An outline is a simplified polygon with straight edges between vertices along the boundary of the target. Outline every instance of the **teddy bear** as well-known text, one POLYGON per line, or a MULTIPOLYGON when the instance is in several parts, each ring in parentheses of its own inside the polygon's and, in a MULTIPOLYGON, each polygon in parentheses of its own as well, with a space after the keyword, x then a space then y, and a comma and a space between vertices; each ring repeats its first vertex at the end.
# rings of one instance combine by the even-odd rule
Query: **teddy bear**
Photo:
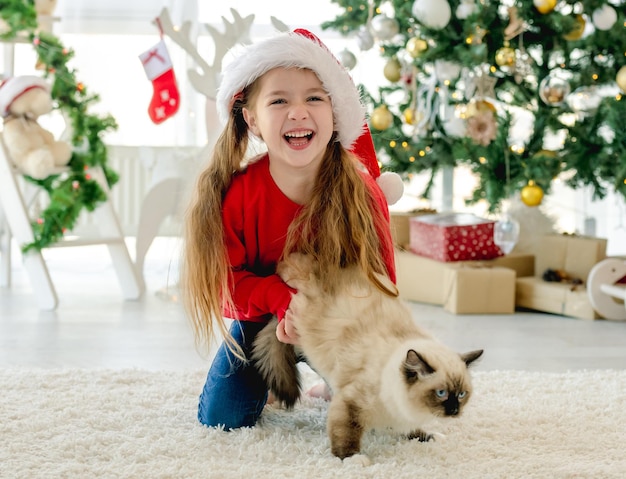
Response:
POLYGON ((0 112, 4 119, 4 126, 2 138, 10 159, 20 172, 35 179, 43 179, 58 171, 58 168, 67 165, 71 158, 71 147, 67 142, 55 140, 53 134, 41 126, 37 120, 40 116, 51 112, 53 107, 49 84, 40 77, 29 75, 8 78, 0 86, 0 112))
POLYGON ((58 0, 34 0, 34 6, 36 11, 38 15, 52 15, 56 7, 58 0))

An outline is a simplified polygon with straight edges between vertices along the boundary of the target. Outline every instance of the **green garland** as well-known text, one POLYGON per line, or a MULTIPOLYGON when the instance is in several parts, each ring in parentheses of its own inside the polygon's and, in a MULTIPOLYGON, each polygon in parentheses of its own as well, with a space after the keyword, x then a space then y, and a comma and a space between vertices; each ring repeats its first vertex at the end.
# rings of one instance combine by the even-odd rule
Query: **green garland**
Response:
MULTIPOLYGON (((379 44, 382 57, 389 60, 397 56, 405 62, 405 77, 397 82, 390 81, 378 88, 377 94, 363 91, 371 112, 385 104, 393 116, 392 125, 382 130, 371 129, 377 151, 383 152, 383 168, 397 172, 408 178, 414 173, 430 172, 431 179, 422 196, 428 197, 434 176, 440 169, 466 164, 478 175, 479 183, 469 203, 485 200, 491 212, 498 211, 502 201, 523 188, 532 180, 548 194, 554 179, 562 173, 571 187, 592 186, 595 198, 603 198, 611 188, 626 198, 626 95, 622 93, 604 99, 595 112, 589 112, 572 125, 563 120, 565 115, 577 114, 566 104, 548 105, 539 98, 538 84, 558 67, 572 74, 568 81, 572 92, 579 88, 614 85, 618 70, 626 64, 626 2, 622 0, 608 2, 604 0, 560 0, 556 9, 546 14, 539 13, 531 0, 516 0, 512 2, 497 0, 476 1, 477 10, 464 19, 455 14, 462 0, 447 0, 452 13, 449 24, 441 29, 429 28, 413 15, 414 0, 330 0, 342 9, 334 20, 325 22, 321 27, 335 30, 345 35, 354 34, 365 28, 371 13, 374 17, 392 6, 399 33, 379 44), (418 87, 431 79, 430 73, 436 60, 447 60, 466 68, 487 67, 495 83, 496 100, 502 104, 531 112, 534 118, 530 134, 524 145, 511 145, 508 137, 512 118, 499 114, 497 138, 486 146, 475 143, 471 138, 449 135, 438 116, 416 135, 402 113, 415 106, 414 90, 406 85, 409 68, 416 72, 411 79, 418 87), (523 44, 533 59, 528 65, 533 71, 520 82, 496 63, 496 52, 505 45, 505 30, 510 21, 506 6, 511 4, 517 8, 517 15, 529 25, 523 35, 523 44), (612 5, 617 14, 617 21, 608 31, 596 30, 593 34, 574 40, 564 39, 563 34, 571 31, 576 21, 571 12, 583 11, 591 22, 591 13, 605 5, 612 5), (544 139, 557 132, 566 138, 558 151, 545 154, 544 139), (413 58, 408 55, 406 42, 415 37, 426 41, 429 47, 413 58), (606 139, 606 131, 613 132, 612 142, 606 139)), ((450 105, 464 106, 469 99, 449 96, 450 105)), ((445 86, 454 92, 460 78, 445 86)), ((512 48, 518 48, 518 36, 509 42, 512 48)))
POLYGON ((66 232, 71 231, 83 210, 92 211, 107 199, 106 192, 89 173, 89 168, 101 167, 104 172, 106 182, 110 188, 119 180, 118 174, 109 167, 106 147, 101 137, 104 132, 116 129, 118 125, 111 115, 99 116, 88 113, 88 107, 99 100, 98 95, 89 93, 87 87, 76 79, 76 72, 66 65, 75 52, 63 46, 57 37, 49 33, 37 31, 37 18, 32 0, 0 0, 0 16, 10 28, 0 36, 3 41, 12 41, 17 37, 27 37, 34 47, 39 64, 44 68, 44 78, 52 78, 51 95, 56 104, 56 108, 64 112, 70 120, 72 132, 71 142, 73 150, 69 165, 69 171, 40 180, 25 176, 27 180, 44 190, 49 198, 48 205, 32 223, 34 242, 22 246, 22 251, 40 250, 61 240, 66 232))

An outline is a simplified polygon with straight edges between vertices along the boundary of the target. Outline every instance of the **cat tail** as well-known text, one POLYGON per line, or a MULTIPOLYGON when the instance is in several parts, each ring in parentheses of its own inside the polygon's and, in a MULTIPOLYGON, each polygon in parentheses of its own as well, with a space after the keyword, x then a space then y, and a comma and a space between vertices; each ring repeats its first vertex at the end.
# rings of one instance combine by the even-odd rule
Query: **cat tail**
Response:
POLYGON ((300 373, 297 367, 298 356, 293 345, 280 342, 276 336, 276 328, 278 321, 275 317, 258 333, 253 343, 251 359, 253 363, 278 401, 288 409, 292 409, 300 396, 300 388, 301 384, 300 373))

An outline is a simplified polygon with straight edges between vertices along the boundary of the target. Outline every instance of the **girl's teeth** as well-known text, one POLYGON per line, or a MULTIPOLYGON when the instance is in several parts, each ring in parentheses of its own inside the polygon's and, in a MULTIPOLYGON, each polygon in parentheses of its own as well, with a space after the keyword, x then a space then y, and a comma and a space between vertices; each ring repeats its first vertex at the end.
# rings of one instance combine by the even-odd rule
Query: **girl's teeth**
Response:
POLYGON ((303 137, 308 136, 312 134, 313 133, 309 131, 307 132, 289 133, 285 135, 288 137, 295 137, 295 138, 299 137, 303 137))

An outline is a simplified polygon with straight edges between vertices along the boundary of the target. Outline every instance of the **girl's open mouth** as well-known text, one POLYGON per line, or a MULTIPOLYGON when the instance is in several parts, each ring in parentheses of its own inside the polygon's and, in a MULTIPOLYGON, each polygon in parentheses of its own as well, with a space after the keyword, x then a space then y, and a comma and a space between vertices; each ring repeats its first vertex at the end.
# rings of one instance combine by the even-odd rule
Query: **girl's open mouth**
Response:
POLYGON ((307 144, 312 138, 314 134, 312 130, 304 130, 300 131, 290 132, 284 135, 287 142, 294 146, 299 146, 307 144))

